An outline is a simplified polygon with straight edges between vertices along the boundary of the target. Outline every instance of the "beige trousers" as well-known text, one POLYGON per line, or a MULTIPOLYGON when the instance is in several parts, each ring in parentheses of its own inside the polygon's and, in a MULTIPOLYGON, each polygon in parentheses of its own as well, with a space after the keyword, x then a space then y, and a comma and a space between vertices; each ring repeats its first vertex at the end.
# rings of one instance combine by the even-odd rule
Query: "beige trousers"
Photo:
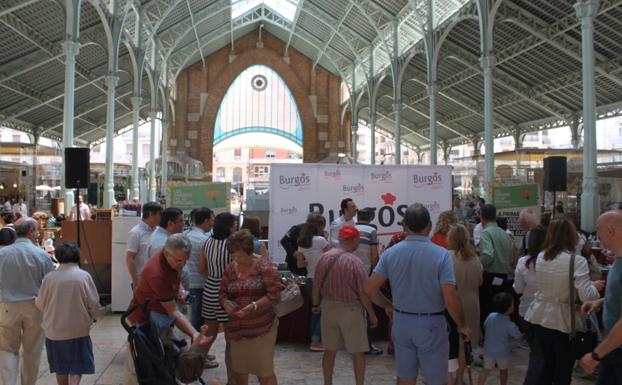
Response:
POLYGON ((16 374, 19 364, 18 353, 21 359, 21 385, 35 385, 38 377, 39 368, 44 340, 44 333, 41 327, 42 321, 42 313, 37 309, 33 300, 15 302, 0 302, 0 385, 16 385, 16 374))

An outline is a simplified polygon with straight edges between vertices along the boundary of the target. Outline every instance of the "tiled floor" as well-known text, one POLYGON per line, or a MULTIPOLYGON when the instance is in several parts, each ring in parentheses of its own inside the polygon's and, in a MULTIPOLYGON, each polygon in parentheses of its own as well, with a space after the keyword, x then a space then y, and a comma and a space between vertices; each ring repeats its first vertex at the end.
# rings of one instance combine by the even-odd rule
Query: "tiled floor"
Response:
MULTIPOLYGON (((125 344, 127 335, 120 324, 118 314, 108 314, 97 322, 91 332, 91 337, 93 341, 96 364, 96 374, 83 377, 82 384, 114 385, 123 384, 126 349, 125 344)), ((275 363, 278 380, 280 385, 322 385, 321 354, 308 351, 307 346, 298 344, 277 344, 275 363)), ((394 362, 392 356, 384 355, 367 358, 366 385, 390 385, 395 384, 394 362)), ((337 357, 333 385, 354 385, 350 355, 341 352, 337 357)), ((513 353, 509 385, 522 384, 526 368, 528 351, 517 347, 513 353)), ((224 341, 221 333, 215 344, 214 353, 221 364, 219 368, 205 371, 203 378, 207 380, 216 377, 222 380, 226 380, 224 365, 224 341)), ((50 374, 44 352, 41 365, 40 378, 37 385, 52 385, 56 383, 54 374, 50 374)), ((595 382, 574 375, 572 385, 592 384, 595 382)), ((499 384, 498 376, 490 375, 487 384, 499 384)), ((477 367, 473 371, 473 381, 477 384, 477 367)), ((251 384, 257 384, 257 380, 251 379, 251 384)), ((386 344, 377 344, 384 348, 386 344)), ((469 383, 465 375, 465 384, 469 383)))

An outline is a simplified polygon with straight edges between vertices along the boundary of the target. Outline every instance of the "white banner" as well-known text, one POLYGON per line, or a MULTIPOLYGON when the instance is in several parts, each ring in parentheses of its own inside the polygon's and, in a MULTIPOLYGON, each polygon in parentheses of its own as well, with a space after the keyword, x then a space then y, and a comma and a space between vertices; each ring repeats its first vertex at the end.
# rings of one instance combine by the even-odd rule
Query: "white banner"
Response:
POLYGON ((389 166, 314 164, 273 164, 270 173, 270 197, 269 244, 270 256, 275 263, 282 263, 285 259, 285 252, 279 241, 293 225, 304 223, 309 212, 316 211, 322 213, 327 221, 327 232, 330 223, 339 216, 339 206, 342 199, 351 198, 359 209, 370 206, 375 212, 375 217, 371 224, 377 225, 381 251, 393 234, 401 231, 400 222, 407 207, 414 203, 421 203, 429 209, 434 224, 440 212, 451 209, 452 189, 450 166, 389 166))

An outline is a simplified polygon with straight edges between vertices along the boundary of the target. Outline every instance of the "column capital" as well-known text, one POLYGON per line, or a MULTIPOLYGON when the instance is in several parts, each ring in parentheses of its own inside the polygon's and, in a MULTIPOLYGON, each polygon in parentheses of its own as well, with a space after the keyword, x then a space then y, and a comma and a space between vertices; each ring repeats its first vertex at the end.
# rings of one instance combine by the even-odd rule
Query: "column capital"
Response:
POLYGON ((490 55, 482 56, 480 59, 480 64, 482 68, 484 71, 489 70, 491 70, 496 64, 496 59, 495 55, 489 54, 490 55))
POLYGON ((114 88, 116 87, 118 83, 119 77, 115 75, 110 74, 105 76, 105 82, 108 88, 114 88))
POLYGON ((577 16, 582 22, 587 21, 592 21, 596 15, 598 11, 599 7, 599 0, 578 0, 574 6, 577 16))
POLYGON ((136 109, 140 108, 140 107, 142 103, 142 97, 138 96, 135 96, 130 98, 133 108, 136 109))
POLYGON ((64 54, 69 57, 69 56, 73 56, 74 57, 78 55, 80 47, 80 43, 75 41, 70 40, 66 40, 61 43, 62 49, 64 54))

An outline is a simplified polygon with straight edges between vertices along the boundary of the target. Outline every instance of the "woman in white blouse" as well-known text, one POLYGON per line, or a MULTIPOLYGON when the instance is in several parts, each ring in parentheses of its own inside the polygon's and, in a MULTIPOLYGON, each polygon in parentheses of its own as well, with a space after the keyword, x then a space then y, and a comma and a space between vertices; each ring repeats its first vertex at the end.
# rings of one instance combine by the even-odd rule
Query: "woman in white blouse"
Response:
POLYGON ((515 271, 515 277, 513 287, 516 293, 521 295, 518 310, 520 318, 520 322, 526 337, 528 344, 531 345, 533 334, 530 329, 530 324, 524 319, 528 309, 534 299, 537 290, 536 273, 535 267, 537 258, 542 249, 547 230, 544 225, 538 225, 528 232, 527 254, 519 258, 515 271))
MULTIPOLYGON (((569 303, 569 284, 570 261, 578 239, 575 227, 568 219, 558 219, 551 222, 548 228, 542 251, 537 258, 535 267, 537 288, 534 298, 525 315, 525 320, 532 325, 533 338, 532 347, 542 359, 540 363, 530 363, 524 384, 547 385, 551 384, 560 385, 570 384, 574 358, 570 346, 569 335, 571 331, 570 310, 577 312, 577 328, 581 329, 581 317, 577 306, 569 303)), ((598 287, 603 282, 593 283, 589 280, 589 272, 586 260, 579 255, 574 257, 574 286, 582 302, 599 299, 598 287)))

